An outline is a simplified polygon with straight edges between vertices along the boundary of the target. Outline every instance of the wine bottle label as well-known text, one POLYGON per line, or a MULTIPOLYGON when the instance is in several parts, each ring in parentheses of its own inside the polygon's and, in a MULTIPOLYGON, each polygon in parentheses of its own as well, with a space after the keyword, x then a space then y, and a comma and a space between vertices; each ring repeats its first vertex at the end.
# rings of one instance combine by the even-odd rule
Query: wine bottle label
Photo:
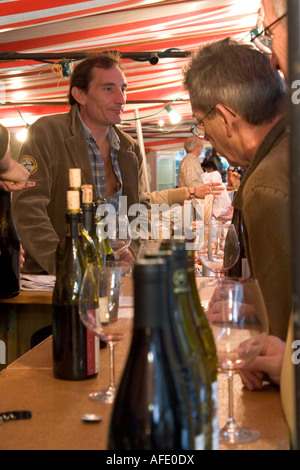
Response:
POLYGON ((82 202, 85 204, 91 204, 93 201, 93 186, 91 185, 82 185, 82 202))
POLYGON ((80 195, 79 191, 73 190, 68 190, 67 193, 67 205, 68 211, 73 211, 80 210, 80 195))
POLYGON ((74 188, 80 188, 81 186, 81 169, 79 168, 73 168, 69 169, 69 187, 74 188))
POLYGON ((216 381, 211 384, 212 400, 213 404, 212 423, 212 450, 218 450, 219 448, 219 426, 218 405, 218 382, 216 381))
POLYGON ((195 436, 195 450, 205 450, 205 437, 203 433, 199 434, 200 435, 195 436))

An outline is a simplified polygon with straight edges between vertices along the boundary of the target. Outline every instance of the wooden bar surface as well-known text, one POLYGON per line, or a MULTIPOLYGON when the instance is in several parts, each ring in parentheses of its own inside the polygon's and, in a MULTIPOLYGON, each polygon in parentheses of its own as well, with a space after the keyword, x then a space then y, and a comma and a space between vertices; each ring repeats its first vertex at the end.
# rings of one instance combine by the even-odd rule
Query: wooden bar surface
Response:
MULTIPOLYGON (((109 383, 109 371, 108 348, 100 351, 100 371, 98 377, 85 381, 71 382, 54 379, 52 369, 52 339, 51 337, 19 358, 0 373, 0 389, 1 399, 0 412, 16 410, 31 410, 32 416, 31 420, 6 422, 0 425, 0 450, 106 450, 110 416, 113 405, 97 403, 89 400, 88 394, 107 387, 109 383), (101 423, 89 424, 82 422, 81 418, 86 413, 98 413, 104 418, 101 423)), ((239 424, 260 430, 261 438, 250 443, 234 446, 229 444, 220 446, 220 450, 289 450, 289 435, 281 404, 280 395, 278 387, 267 385, 261 391, 250 392, 243 388, 240 378, 236 375, 234 381, 234 402, 236 418, 239 424)), ((116 380, 120 380, 132 338, 128 336, 118 343, 115 350, 116 380)), ((228 398, 225 374, 219 374, 219 422, 222 427, 227 419, 228 398)), ((133 293, 127 279, 124 286, 126 296, 133 293)))
MULTIPOLYGON (((7 422, 1 425, 0 450, 106 450, 110 416, 112 405, 97 403, 88 399, 88 394, 106 387, 109 382, 108 349, 100 351, 100 372, 98 377, 86 381, 74 382, 62 381, 54 378, 52 371, 52 339, 51 337, 12 364, 0 374, 1 412, 15 410, 31 410, 32 416, 31 420, 7 422), (102 423, 90 424, 82 422, 81 418, 86 413, 100 414, 103 418, 102 423)), ((239 424, 258 429, 261 433, 261 438, 256 441, 238 446, 220 445, 221 450, 231 449, 242 450, 289 450, 288 429, 283 415, 278 388, 269 386, 258 392, 249 392, 242 387, 240 379, 235 376, 235 401, 236 417, 239 424)), ((224 425, 227 417, 227 386, 223 373, 219 378, 219 417, 220 425, 224 425)), ((116 346, 116 380, 120 379, 122 370, 126 360, 130 338, 126 338, 116 346)))

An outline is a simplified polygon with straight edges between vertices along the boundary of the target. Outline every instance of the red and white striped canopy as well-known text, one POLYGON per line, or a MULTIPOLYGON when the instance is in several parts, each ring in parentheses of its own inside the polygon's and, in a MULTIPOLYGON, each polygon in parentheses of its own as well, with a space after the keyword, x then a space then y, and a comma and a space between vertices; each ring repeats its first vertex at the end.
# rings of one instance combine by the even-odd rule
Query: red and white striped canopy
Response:
POLYGON ((126 0, 93 0, 89 1, 71 0, 13 0, 0 2, 0 122, 12 129, 29 124, 43 115, 68 111, 67 98, 69 78, 62 73, 62 65, 68 68, 74 62, 70 59, 75 52, 84 55, 101 51, 118 50, 124 57, 125 71, 129 86, 127 97, 128 102, 123 117, 125 130, 135 130, 137 121, 142 125, 145 146, 165 148, 175 146, 183 139, 192 119, 187 94, 181 83, 181 71, 190 53, 206 42, 230 36, 247 40, 247 35, 257 22, 260 0, 245 1, 241 0, 126 0), (172 102, 172 108, 181 115, 181 124, 172 129, 168 125, 168 114, 164 106, 172 102), (151 65, 148 59, 154 51, 159 59, 157 65, 151 65), (160 130, 157 126, 158 119, 163 119, 167 125, 166 130, 160 130))

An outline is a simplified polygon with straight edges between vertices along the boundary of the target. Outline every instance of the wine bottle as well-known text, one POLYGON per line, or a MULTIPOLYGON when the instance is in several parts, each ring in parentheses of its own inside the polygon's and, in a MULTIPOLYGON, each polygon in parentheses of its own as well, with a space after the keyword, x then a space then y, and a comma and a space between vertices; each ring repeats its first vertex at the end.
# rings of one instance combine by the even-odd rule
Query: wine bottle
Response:
POLYGON ((170 343, 173 348, 178 367, 178 372, 182 377, 185 388, 187 392, 191 409, 194 427, 195 443, 195 450, 205 450, 205 438, 203 429, 201 404, 199 398, 200 394, 198 376, 198 369, 192 359, 190 358, 188 350, 178 331, 178 326, 176 327, 178 316, 181 316, 181 305, 179 304, 177 295, 173 295, 173 284, 172 279, 174 267, 173 254, 171 250, 165 251, 151 251, 145 253, 145 259, 154 258, 161 258, 166 261, 168 273, 168 299, 169 307, 166 328, 170 338, 170 343))
POLYGON ((15 297, 19 294, 20 276, 20 242, 16 227, 13 219, 11 207, 11 193, 0 189, 0 280, 1 278, 0 287, 0 298, 2 299, 15 297))
POLYGON ((93 189, 92 185, 82 185, 82 202, 81 206, 82 210, 82 222, 83 228, 82 232, 83 236, 82 240, 83 240, 84 251, 86 255, 89 262, 97 262, 102 267, 105 263, 105 252, 100 242, 96 233, 96 226, 95 213, 93 199, 93 189))
POLYGON ((208 360, 211 384, 212 402, 213 407, 212 422, 212 450, 218 450, 219 446, 218 398, 218 388, 217 373, 218 363, 216 347, 212 331, 208 320, 202 307, 196 283, 194 265, 194 257, 195 255, 193 250, 187 250, 187 263, 188 277, 190 288, 191 301, 193 305, 193 311, 195 322, 197 326, 197 331, 201 338, 206 354, 208 360))
POLYGON ((161 250, 172 250, 174 257, 174 266, 172 279, 173 285, 173 294, 178 305, 178 310, 176 313, 176 325, 182 341, 185 345, 187 353, 197 368, 199 385, 199 397, 202 414, 202 422, 205 438, 205 450, 212 450, 212 416, 213 410, 212 406, 211 385, 209 372, 204 347, 198 334, 193 312, 190 295, 190 287, 188 283, 186 253, 184 240, 178 240, 172 239, 170 240, 163 240, 160 247, 161 250))
POLYGON ((105 233, 105 225, 103 219, 105 217, 100 217, 99 213, 97 211, 98 207, 101 205, 106 203, 106 199, 98 199, 94 204, 95 213, 96 227, 96 231, 102 251, 104 251, 105 255, 105 262, 108 261, 115 261, 115 258, 107 233, 105 233))
POLYGON ((56 280, 53 293, 53 371, 56 378, 67 380, 82 380, 97 375, 99 368, 99 342, 93 333, 86 329, 79 317, 78 307, 80 288, 86 264, 81 242, 82 232, 81 222, 82 218, 80 207, 80 196, 79 191, 67 191, 67 203, 68 209, 66 214, 67 230, 64 253, 59 265, 56 275, 56 280))
POLYGON ((143 259, 137 262, 134 268, 134 326, 132 342, 128 358, 117 393, 112 414, 109 433, 109 450, 140 450, 167 451, 194 450, 194 433, 190 407, 180 376, 176 372, 176 366, 171 343, 166 332, 166 324, 168 312, 168 287, 166 263, 162 260, 143 259))

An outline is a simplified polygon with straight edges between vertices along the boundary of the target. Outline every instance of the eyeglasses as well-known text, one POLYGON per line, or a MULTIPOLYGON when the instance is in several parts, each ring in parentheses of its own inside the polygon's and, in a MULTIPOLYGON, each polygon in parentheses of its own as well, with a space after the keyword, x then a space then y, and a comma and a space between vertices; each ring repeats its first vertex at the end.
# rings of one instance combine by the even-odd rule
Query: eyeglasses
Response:
MULTIPOLYGON (((203 122, 205 118, 207 118, 210 113, 215 110, 215 106, 209 110, 202 119, 202 120, 198 122, 199 123, 195 125, 190 128, 190 132, 197 137, 201 139, 204 139, 205 135, 204 123, 203 122)), ((229 109, 223 105, 226 110, 234 117, 236 117, 236 114, 234 113, 229 109)))
POLYGON ((251 38, 251 40, 259 50, 267 54, 272 54, 272 50, 273 36, 270 32, 270 28, 272 27, 288 15, 285 13, 260 32, 259 33, 257 29, 255 29, 250 32, 251 38))

